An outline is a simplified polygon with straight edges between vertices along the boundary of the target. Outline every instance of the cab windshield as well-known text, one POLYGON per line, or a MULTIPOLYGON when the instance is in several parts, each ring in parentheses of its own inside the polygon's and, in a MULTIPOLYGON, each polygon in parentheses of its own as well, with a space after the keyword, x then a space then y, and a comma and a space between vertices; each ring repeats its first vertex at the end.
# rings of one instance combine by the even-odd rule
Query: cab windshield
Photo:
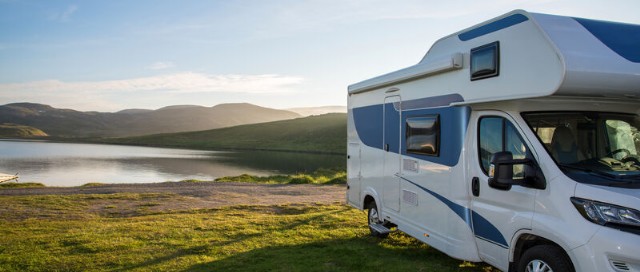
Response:
POLYGON ((522 113, 523 117, 529 126, 535 133, 555 162, 569 177, 579 182, 591 183, 608 186, 637 187, 640 183, 640 134, 638 130, 640 126, 640 118, 636 115, 628 114, 593 112, 538 112, 536 113, 522 113))

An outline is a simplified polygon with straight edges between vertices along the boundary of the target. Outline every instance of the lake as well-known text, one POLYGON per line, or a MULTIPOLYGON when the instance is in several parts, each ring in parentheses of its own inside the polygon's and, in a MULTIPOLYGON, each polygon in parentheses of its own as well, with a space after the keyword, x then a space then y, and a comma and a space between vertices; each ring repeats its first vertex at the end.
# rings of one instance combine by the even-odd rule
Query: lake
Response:
POLYGON ((317 154, 256 151, 207 151, 115 145, 68 143, 57 143, 40 141, 0 140, 0 172, 10 174, 19 173, 19 182, 38 182, 48 186, 77 186, 92 182, 105 183, 147 183, 184 180, 188 179, 209 180, 225 176, 234 176, 243 174, 258 175, 290 174, 302 172, 310 172, 320 168, 345 168, 347 156, 317 154))

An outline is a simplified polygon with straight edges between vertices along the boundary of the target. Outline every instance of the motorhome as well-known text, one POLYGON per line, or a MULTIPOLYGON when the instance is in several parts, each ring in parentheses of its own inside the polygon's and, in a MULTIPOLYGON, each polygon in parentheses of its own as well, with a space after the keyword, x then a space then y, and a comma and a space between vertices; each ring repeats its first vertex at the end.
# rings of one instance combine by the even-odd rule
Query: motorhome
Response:
POLYGON ((640 25, 533 13, 517 10, 437 40, 419 64, 348 86, 348 187, 346 198, 350 205, 368 212, 368 225, 372 235, 386 237, 390 231, 402 231, 456 259, 487 263, 503 271, 634 271, 640 270, 640 25))

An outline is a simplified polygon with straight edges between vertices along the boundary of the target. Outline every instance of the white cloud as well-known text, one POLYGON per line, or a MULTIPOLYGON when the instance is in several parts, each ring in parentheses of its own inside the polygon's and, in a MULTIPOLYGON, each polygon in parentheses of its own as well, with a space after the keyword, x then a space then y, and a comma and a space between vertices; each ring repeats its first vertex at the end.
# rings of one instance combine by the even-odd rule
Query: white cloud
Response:
POLYGON ((81 81, 69 82, 57 80, 53 80, 0 84, 0 105, 18 102, 27 102, 47 104, 60 108, 68 108, 87 111, 115 111, 127 108, 157 108, 168 105, 183 104, 200 104, 209 106, 222 102, 243 102, 264 103, 272 98, 295 95, 299 94, 305 80, 300 77, 273 74, 247 75, 230 74, 218 75, 185 72, 173 74, 118 80, 94 81, 81 81))
POLYGON ((147 69, 156 70, 161 70, 170 68, 174 67, 174 64, 171 62, 167 62, 159 61, 147 66, 147 69))
POLYGON ((50 14, 49 19, 53 21, 66 22, 70 21, 71 20, 71 16, 78 10, 78 6, 74 5, 69 5, 64 11, 58 12, 54 12, 50 14))
POLYGON ((211 75, 189 72, 121 80, 67 82, 56 80, 36 81, 32 82, 0 84, 0 92, 6 94, 11 93, 17 96, 25 92, 29 92, 84 93, 122 92, 145 91, 192 92, 231 92, 254 93, 279 93, 291 91, 291 87, 302 83, 304 79, 300 77, 273 74, 253 75, 211 75))

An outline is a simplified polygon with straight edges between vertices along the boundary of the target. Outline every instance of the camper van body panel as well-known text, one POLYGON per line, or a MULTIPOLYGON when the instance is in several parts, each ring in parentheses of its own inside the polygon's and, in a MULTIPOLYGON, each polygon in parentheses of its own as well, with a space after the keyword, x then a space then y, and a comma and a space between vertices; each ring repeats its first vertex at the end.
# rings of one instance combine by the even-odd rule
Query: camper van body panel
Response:
MULTIPOLYGON (((439 39, 417 65, 348 86, 348 203, 362 210, 374 200, 382 219, 408 234, 455 258, 471 261, 484 261, 502 270, 508 270, 522 255, 531 239, 552 243, 566 252, 577 271, 613 271, 612 262, 633 268, 640 267, 640 259, 635 254, 640 241, 640 235, 589 222, 572 203, 574 197, 592 199, 640 211, 639 189, 586 185, 560 168, 549 150, 549 142, 543 142, 539 132, 534 131, 524 115, 529 113, 566 112, 584 113, 586 120, 591 112, 640 114, 640 64, 635 55, 610 44, 621 33, 635 33, 636 26, 626 26, 605 38, 597 30, 598 23, 573 18, 515 11, 439 39), (488 156, 481 146, 480 133, 482 120, 498 124, 516 140, 532 163, 544 180, 542 188, 514 184, 505 190, 489 186, 488 156), (498 53, 498 68, 473 74, 472 61, 487 61, 472 52, 485 52, 486 47, 498 53), (607 236, 610 240, 600 243, 607 236)), ((630 37, 630 43, 640 42, 640 37, 630 37)))

